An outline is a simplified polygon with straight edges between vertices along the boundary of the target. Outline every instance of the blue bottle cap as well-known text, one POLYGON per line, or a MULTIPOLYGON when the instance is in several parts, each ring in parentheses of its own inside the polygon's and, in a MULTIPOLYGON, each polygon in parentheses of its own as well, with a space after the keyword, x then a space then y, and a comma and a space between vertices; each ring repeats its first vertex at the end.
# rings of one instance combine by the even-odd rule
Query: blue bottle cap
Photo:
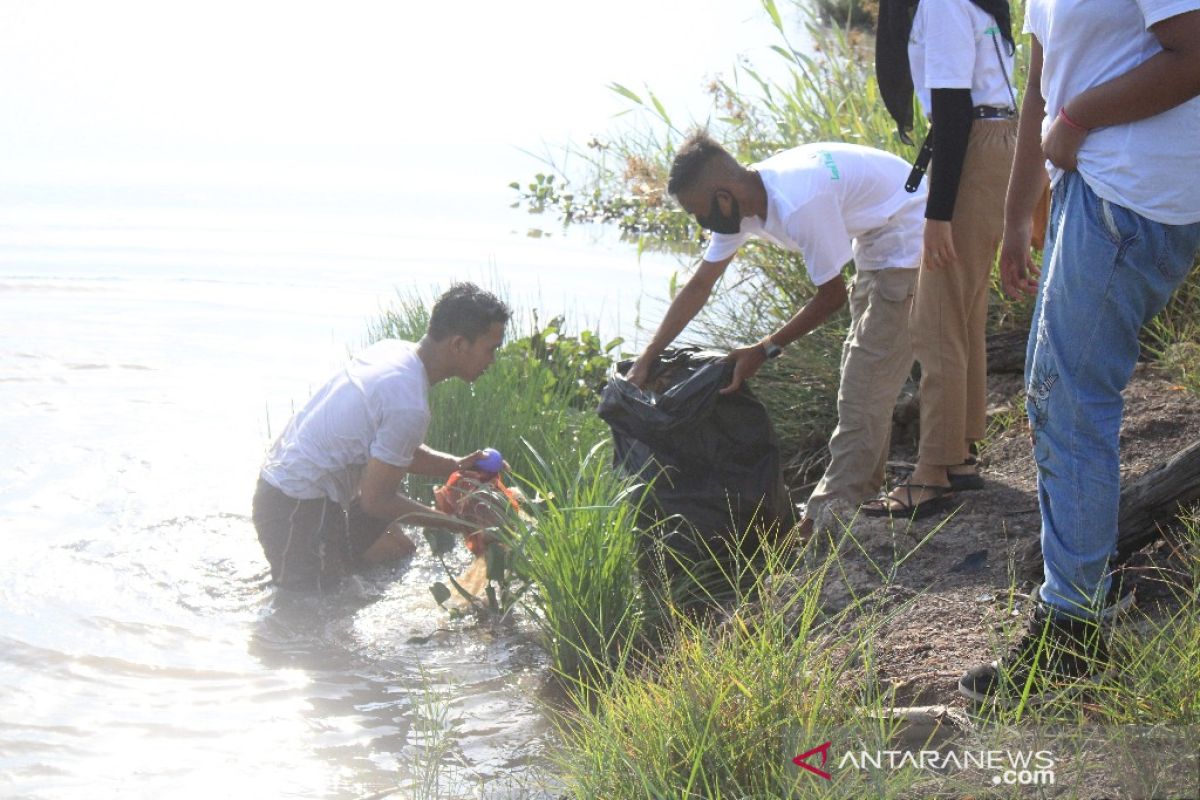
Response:
POLYGON ((482 451, 484 455, 480 460, 476 462, 476 468, 484 472, 497 473, 501 472, 503 468, 503 458, 499 451, 491 448, 487 448, 482 451))

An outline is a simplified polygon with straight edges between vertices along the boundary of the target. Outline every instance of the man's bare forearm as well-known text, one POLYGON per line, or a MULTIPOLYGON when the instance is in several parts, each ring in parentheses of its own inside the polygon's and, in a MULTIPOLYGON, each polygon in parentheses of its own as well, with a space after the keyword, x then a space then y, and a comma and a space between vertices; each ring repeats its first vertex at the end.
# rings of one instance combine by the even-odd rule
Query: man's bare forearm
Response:
POLYGON ((1120 76, 1088 89, 1066 102, 1071 120, 1088 129, 1132 122, 1159 114, 1200 95, 1200 11, 1191 11, 1159 22, 1150 29, 1164 48, 1141 64, 1120 76))
POLYGON ((689 283, 682 288, 671 303, 655 334, 644 350, 644 358, 654 359, 668 347, 697 315, 706 303, 711 293, 702 286, 689 283))
POLYGON ((458 469, 460 459, 455 455, 434 450, 423 444, 415 450, 408 472, 435 477, 446 477, 458 469))
POLYGON ((398 521, 405 525, 440 528, 467 533, 471 532, 477 527, 425 505, 404 495, 398 494, 385 499, 377 499, 369 504, 363 503, 363 510, 373 517, 388 521, 398 521))
POLYGON ((816 294, 783 326, 771 337, 772 341, 779 346, 785 346, 818 328, 823 323, 845 303, 847 296, 844 279, 840 273, 834 278, 818 287, 816 294))
POLYGON ((1040 86, 1042 63, 1042 48, 1035 38, 1032 43, 1029 77, 1020 115, 1017 141, 1005 204, 1005 225, 1010 231, 1030 227, 1033 214, 1039 197, 1048 179, 1041 144, 1041 128, 1045 113, 1045 103, 1040 86))

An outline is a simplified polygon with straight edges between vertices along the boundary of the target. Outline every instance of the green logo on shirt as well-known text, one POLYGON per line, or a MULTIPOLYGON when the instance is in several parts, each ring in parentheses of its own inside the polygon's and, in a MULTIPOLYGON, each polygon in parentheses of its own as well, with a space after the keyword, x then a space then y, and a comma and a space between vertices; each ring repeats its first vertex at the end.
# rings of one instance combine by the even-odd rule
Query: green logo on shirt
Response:
POLYGON ((823 165, 829 169, 832 180, 840 180, 840 173, 832 154, 827 151, 817 151, 823 165))

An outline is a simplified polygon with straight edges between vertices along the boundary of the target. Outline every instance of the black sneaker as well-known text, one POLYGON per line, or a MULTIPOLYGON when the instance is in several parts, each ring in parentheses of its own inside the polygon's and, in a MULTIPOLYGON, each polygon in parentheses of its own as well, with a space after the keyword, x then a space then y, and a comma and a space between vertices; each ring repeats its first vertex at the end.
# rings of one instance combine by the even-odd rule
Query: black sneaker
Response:
MULTIPOLYGON (((1119 573, 1113 576, 1104 600, 1104 605, 1100 612, 1100 619, 1106 623, 1110 622, 1120 614, 1126 611, 1134 605, 1136 599, 1134 584, 1129 580, 1122 580, 1119 573)), ((1042 584, 1038 583, 1029 593, 1029 597, 1037 604, 1043 604, 1040 594, 1042 584)))
POLYGON ((1107 646, 1097 622, 1054 613, 1043 603, 1037 603, 1029 630, 1001 660, 972 668, 959 679, 959 692, 966 697, 980 703, 996 700, 1006 704, 1046 702, 1083 682, 1097 682, 1105 676, 1109 659, 1107 646))

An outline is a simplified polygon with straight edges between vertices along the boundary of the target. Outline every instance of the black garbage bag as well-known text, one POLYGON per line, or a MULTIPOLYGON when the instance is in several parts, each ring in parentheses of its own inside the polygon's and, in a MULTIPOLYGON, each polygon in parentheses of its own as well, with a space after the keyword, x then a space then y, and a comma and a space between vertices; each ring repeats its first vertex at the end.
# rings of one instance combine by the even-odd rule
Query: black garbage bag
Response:
POLYGON ((721 353, 686 348, 665 350, 653 368, 645 390, 621 378, 632 366, 632 360, 617 363, 601 395, 598 413, 611 427, 614 439, 616 469, 645 481, 641 503, 644 514, 656 521, 654 542, 643 542, 643 556, 655 541, 664 545, 687 565, 717 558, 730 564, 738 555, 749 557, 758 550, 762 532, 785 529, 794 523, 793 509, 782 478, 782 456, 766 409, 745 384, 736 392, 723 396, 717 391, 730 383, 733 367, 721 353))

